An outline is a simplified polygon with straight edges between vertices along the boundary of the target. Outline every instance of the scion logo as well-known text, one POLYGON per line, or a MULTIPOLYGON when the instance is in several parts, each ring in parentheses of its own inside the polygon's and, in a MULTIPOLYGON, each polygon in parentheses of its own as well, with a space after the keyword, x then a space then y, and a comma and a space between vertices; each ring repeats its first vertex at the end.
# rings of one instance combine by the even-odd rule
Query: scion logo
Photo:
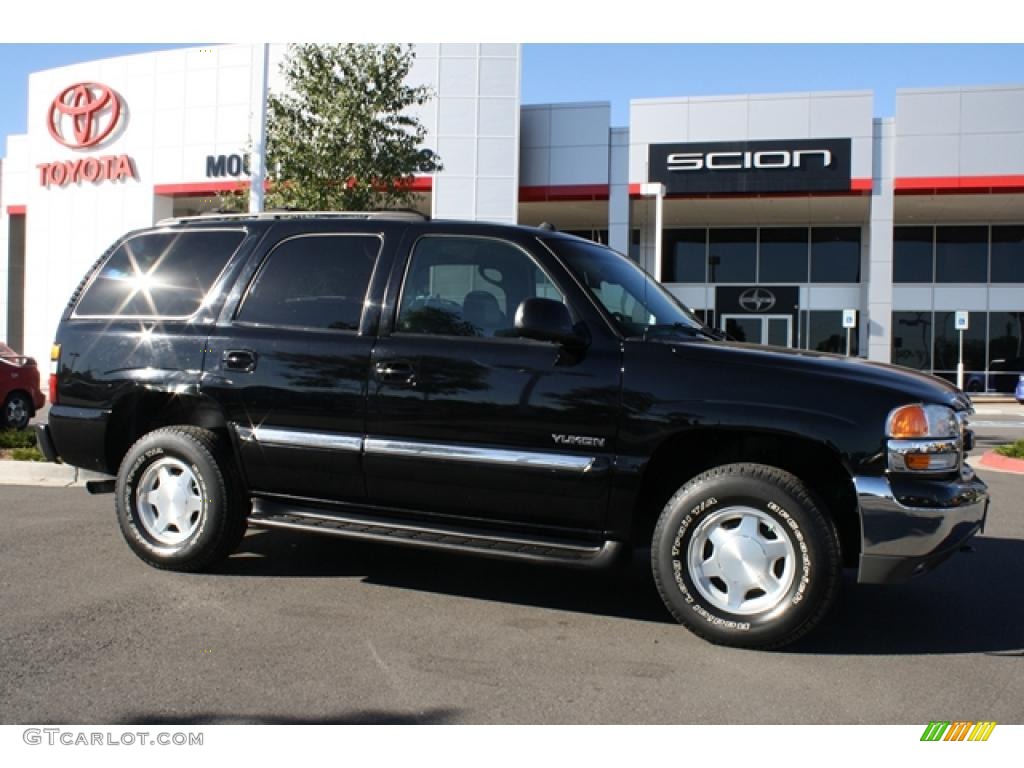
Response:
POLYGON ((926 728, 920 739, 922 741, 987 741, 992 733, 997 723, 993 721, 981 721, 977 722, 969 721, 931 721, 926 728))
POLYGON ((73 149, 84 149, 96 146, 109 137, 117 126, 122 112, 122 98, 108 86, 93 82, 81 82, 67 87, 52 101, 47 118, 47 128, 56 142, 73 149))
POLYGON ((680 172, 700 170, 706 168, 712 170, 777 169, 800 168, 812 162, 812 157, 819 167, 826 168, 832 165, 832 153, 829 149, 783 150, 752 151, 743 151, 696 153, 670 153, 667 158, 667 167, 670 172, 680 172))
POLYGON ((758 313, 770 311, 776 305, 776 297, 772 292, 764 288, 756 287, 745 291, 740 296, 738 301, 741 308, 748 312, 758 313))

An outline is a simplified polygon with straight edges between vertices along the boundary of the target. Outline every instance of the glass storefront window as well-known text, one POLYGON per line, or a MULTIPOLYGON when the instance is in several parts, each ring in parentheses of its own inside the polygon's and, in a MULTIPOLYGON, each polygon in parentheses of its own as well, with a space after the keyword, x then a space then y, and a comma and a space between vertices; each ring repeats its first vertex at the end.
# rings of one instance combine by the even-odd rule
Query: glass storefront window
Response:
POLYGON ((1024 373, 1024 311, 1018 312, 989 312, 989 340, 988 347, 989 355, 987 389, 1002 392, 1014 392, 1018 377, 1024 373))
POLYGON ((811 230, 811 283, 858 283, 860 279, 861 251, 861 231, 859 227, 816 227, 811 230))
MULTIPOLYGON (((959 358, 959 332, 954 328, 955 311, 937 311, 934 318, 935 333, 934 338, 934 370, 939 371, 956 371, 959 358)), ((985 371, 985 362, 986 312, 969 312, 968 330, 964 331, 964 362, 965 370, 974 371, 985 371)))
POLYGON ((934 279, 933 260, 933 227, 894 227, 893 265, 893 283, 932 283, 934 279))
POLYGON ((808 228, 761 228, 760 233, 760 253, 758 283, 806 283, 808 279, 808 228))
POLYGON ((706 229, 683 229, 681 230, 666 230, 663 235, 663 273, 661 277, 662 282, 694 283, 704 284, 706 280, 706 229))
POLYGON ((1024 226, 993 226, 991 236, 991 283, 1024 283, 1024 226))
POLYGON ((710 229, 709 234, 709 283, 753 283, 756 279, 756 228, 743 228, 741 229, 710 229))
POLYGON ((932 324, 932 315, 931 311, 915 312, 892 312, 892 340, 891 359, 893 363, 918 370, 931 370, 932 324))
POLYGON ((988 279, 988 226, 938 226, 936 230, 936 283, 985 283, 988 279))
MULTIPOLYGON (((807 333, 805 347, 810 350, 840 354, 845 354, 846 346, 847 330, 842 327, 842 311, 824 310, 812 310, 807 313, 807 333)), ((856 356, 859 352, 859 339, 858 328, 850 331, 851 355, 856 356)))

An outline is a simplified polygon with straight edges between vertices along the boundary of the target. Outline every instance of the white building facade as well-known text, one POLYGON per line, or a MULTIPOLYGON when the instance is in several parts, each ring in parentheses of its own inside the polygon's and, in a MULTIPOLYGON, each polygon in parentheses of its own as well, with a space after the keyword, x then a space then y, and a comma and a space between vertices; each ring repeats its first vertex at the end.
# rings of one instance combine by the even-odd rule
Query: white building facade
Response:
MULTIPOLYGON (((740 339, 814 350, 845 352, 844 310, 856 311, 856 326, 848 332, 851 353, 952 378, 960 355, 954 312, 968 312, 964 342, 965 388, 1005 390, 1024 358, 1024 85, 898 91, 894 117, 875 117, 870 91, 632 100, 628 126, 612 126, 609 103, 520 104, 520 47, 500 44, 418 45, 409 83, 430 85, 435 95, 417 114, 428 129, 426 144, 440 155, 445 170, 416 181, 418 208, 434 216, 538 224, 543 222, 607 243, 640 262, 709 323, 740 339), (642 194, 651 182, 664 185, 664 200, 642 194), (660 259, 656 222, 661 205, 660 259)), ((66 299, 94 260, 122 233, 168 217, 216 209, 219 193, 247 184, 246 148, 257 101, 260 45, 170 51, 104 60, 36 73, 29 77, 28 132, 8 138, 0 178, 0 335, 21 351, 44 360, 66 299)), ((271 89, 280 87, 277 71, 286 49, 270 47, 271 89)))

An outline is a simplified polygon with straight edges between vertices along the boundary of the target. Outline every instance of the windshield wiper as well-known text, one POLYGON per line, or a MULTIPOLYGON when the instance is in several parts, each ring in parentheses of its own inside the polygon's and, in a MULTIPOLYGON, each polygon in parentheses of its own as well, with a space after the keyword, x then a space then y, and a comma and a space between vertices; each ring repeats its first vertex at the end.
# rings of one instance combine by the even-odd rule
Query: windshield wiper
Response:
POLYGON ((665 332, 679 332, 691 336, 698 336, 714 340, 725 340, 729 337, 723 332, 707 326, 693 326, 678 322, 652 325, 646 328, 644 335, 645 340, 654 335, 659 335, 665 332))

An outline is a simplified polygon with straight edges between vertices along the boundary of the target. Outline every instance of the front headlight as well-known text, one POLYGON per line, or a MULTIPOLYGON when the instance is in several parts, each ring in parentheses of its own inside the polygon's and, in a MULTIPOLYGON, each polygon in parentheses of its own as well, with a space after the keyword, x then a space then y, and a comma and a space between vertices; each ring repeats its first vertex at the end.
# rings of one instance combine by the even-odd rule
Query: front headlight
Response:
POLYGON ((949 472, 960 468, 963 448, 963 425, 956 412, 946 406, 936 405, 913 404, 899 407, 890 412, 886 422, 889 467, 890 471, 934 473, 949 472))
POLYGON ((939 405, 912 404, 896 408, 889 414, 886 425, 887 436, 896 439, 910 439, 936 437, 957 437, 959 433, 959 425, 955 412, 950 408, 939 405))

